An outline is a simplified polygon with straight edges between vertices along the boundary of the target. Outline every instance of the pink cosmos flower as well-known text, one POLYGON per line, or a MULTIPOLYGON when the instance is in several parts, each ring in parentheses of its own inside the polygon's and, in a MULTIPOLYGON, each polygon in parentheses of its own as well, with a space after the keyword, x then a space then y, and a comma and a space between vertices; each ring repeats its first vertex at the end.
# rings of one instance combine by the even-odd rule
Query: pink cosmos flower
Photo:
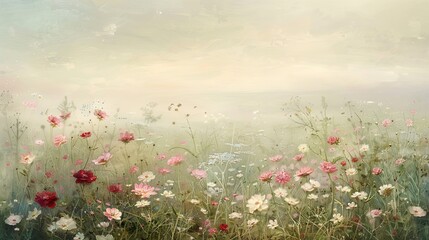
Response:
POLYGON ((127 131, 126 131, 122 133, 120 133, 120 136, 119 141, 122 141, 124 143, 128 143, 133 140, 135 139, 134 136, 134 134, 127 131))
POLYGON ((312 168, 308 167, 302 167, 296 172, 296 176, 300 177, 304 177, 310 175, 314 170, 312 168))
POLYGON ((160 174, 165 175, 171 172, 171 170, 167 168, 160 168, 158 171, 160 174))
POLYGON ((112 158, 112 154, 108 152, 106 152, 104 153, 97 158, 97 159, 91 161, 96 165, 104 165, 112 158))
POLYGON ((154 187, 141 183, 139 184, 134 184, 134 189, 130 192, 132 192, 136 195, 141 197, 142 198, 150 198, 150 196, 155 195, 157 194, 154 187))
POLYGON ((386 119, 382 121, 382 126, 387 127, 389 127, 392 123, 393 121, 389 119, 386 119))
POLYGON ((380 217, 382 213, 382 210, 376 209, 374 209, 369 212, 369 216, 373 218, 380 217))
POLYGON ((301 161, 304 157, 304 154, 297 154, 299 155, 295 155, 293 158, 293 160, 297 161, 301 161))
POLYGON ((279 171, 275 173, 275 181, 280 184, 285 184, 290 181, 291 177, 290 174, 285 171, 281 170, 283 171, 279 171))
POLYGON ((340 143, 340 138, 336 136, 330 136, 329 138, 328 136, 327 143, 329 143, 331 145, 336 145, 340 143))
POLYGON ((28 153, 21 155, 21 160, 20 162, 27 165, 31 164, 35 158, 35 157, 31 152, 29 153, 28 153))
POLYGON ((380 175, 381 174, 383 170, 382 169, 378 167, 374 167, 372 170, 372 174, 375 175, 380 175))
POLYGON ((200 180, 201 179, 203 179, 207 177, 207 172, 205 170, 199 169, 195 169, 191 171, 191 175, 200 180))
POLYGON ((130 173, 132 174, 137 172, 139 170, 138 166, 133 165, 133 166, 130 167, 129 172, 130 173))
POLYGON ((259 181, 260 180, 264 182, 266 182, 271 181, 271 180, 273 176, 273 172, 271 171, 268 171, 261 173, 259 177, 259 181))
POLYGON ((53 140, 54 146, 59 147, 67 142, 67 140, 66 136, 62 135, 58 135, 54 137, 54 142, 53 140))
POLYGON ((103 120, 109 116, 106 114, 107 113, 99 109, 96 109, 94 112, 94 114, 100 121, 103 120))
POLYGON ((269 157, 269 160, 273 162, 278 162, 282 160, 283 158, 283 156, 281 155, 274 155, 276 156, 269 157))
POLYGON ((328 162, 325 161, 320 164, 320 168, 323 172, 328 173, 333 173, 337 171, 337 169, 335 165, 335 164, 328 162))
POLYGON ((117 220, 121 220, 122 212, 115 208, 106 208, 106 210, 103 214, 110 220, 114 219, 117 220))
POLYGON ((182 156, 181 155, 178 155, 171 157, 167 162, 168 165, 170 166, 174 166, 178 165, 184 160, 182 156))
POLYGON ((51 115, 49 117, 48 115, 48 120, 47 120, 50 124, 52 127, 56 127, 57 126, 61 123, 61 119, 55 116, 51 115))

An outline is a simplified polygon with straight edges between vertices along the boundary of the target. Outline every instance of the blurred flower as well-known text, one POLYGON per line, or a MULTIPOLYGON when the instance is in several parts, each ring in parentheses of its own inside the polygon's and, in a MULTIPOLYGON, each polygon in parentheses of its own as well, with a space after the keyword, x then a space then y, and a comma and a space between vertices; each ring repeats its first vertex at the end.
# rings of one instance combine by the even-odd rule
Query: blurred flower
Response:
POLYGON ((182 156, 181 155, 178 155, 174 156, 167 160, 167 164, 170 166, 174 166, 178 165, 184 160, 182 156))
POLYGON ((55 116, 51 115, 49 117, 48 115, 48 120, 47 120, 49 124, 53 127, 54 127, 58 126, 61 122, 61 119, 55 116))
POLYGON ((112 154, 110 152, 106 152, 102 154, 96 159, 91 161, 96 165, 104 165, 112 158, 112 154))
POLYGON ((398 166, 399 166, 405 163, 406 160, 402 158, 395 160, 395 165, 398 166))
POLYGON ((320 168, 323 172, 328 173, 333 173, 337 171, 337 169, 335 165, 335 164, 328 162, 325 161, 320 164, 320 168))
POLYGON ((96 235, 96 240, 114 240, 114 237, 110 234, 106 235, 96 235))
POLYGON ((298 154, 294 156, 293 159, 293 160, 297 161, 301 161, 304 157, 304 154, 298 154))
POLYGON ((72 230, 77 229, 77 227, 76 223, 72 218, 67 215, 66 215, 62 217, 56 222, 55 223, 56 228, 58 228, 65 231, 69 231, 72 230))
POLYGON ((134 134, 127 131, 120 133, 119 141, 121 141, 126 144, 127 143, 128 143, 135 139, 134 136, 134 134))
POLYGON ((138 166, 133 165, 133 166, 130 167, 129 172, 130 173, 132 174, 137 172, 139 170, 138 166))
POLYGON ((309 150, 309 148, 307 144, 300 144, 298 147, 298 151, 302 153, 308 152, 309 150))
POLYGON ((268 222, 267 226, 269 229, 274 229, 278 227, 279 226, 277 221, 276 219, 274 220, 269 220, 269 224, 268 222))
POLYGON ((381 216, 382 212, 383 211, 378 209, 374 209, 370 211, 367 215, 369 217, 375 218, 381 216))
POLYGON ((351 198, 356 198, 360 200, 366 200, 368 196, 368 194, 366 192, 362 191, 360 192, 354 192, 351 196, 351 198))
POLYGON ((92 133, 91 135, 91 132, 84 132, 80 134, 80 137, 84 139, 91 137, 92 133))
POLYGON ((408 209, 411 214, 415 217, 422 217, 426 216, 426 211, 421 208, 422 207, 416 206, 410 206, 408 209))
POLYGON ((115 220, 121 220, 122 212, 115 208, 106 208, 105 212, 103 212, 104 216, 105 216, 110 220, 114 219, 115 220))
POLYGON ((95 176, 93 172, 89 170, 83 170, 83 169, 73 174, 73 177, 76 178, 75 182, 77 183, 88 184, 93 182, 96 181, 97 177, 98 176, 95 176))
POLYGON ((280 184, 285 184, 289 182, 291 178, 290 174, 285 171, 281 170, 283 171, 277 171, 275 174, 275 181, 280 184))
POLYGON ((268 200, 267 200, 265 195, 258 194, 254 195, 247 201, 247 203, 246 207, 250 208, 249 209, 249 212, 252 213, 256 211, 262 211, 268 209, 268 200))
POLYGON ((99 222, 101 223, 97 224, 97 227, 107 228, 110 224, 109 222, 99 222))
POLYGON ((195 177, 195 178, 200 180, 206 178, 207 176, 207 172, 205 170, 201 169, 195 169, 191 171, 191 175, 195 177))
POLYGON ((107 113, 99 109, 97 109, 94 111, 94 115, 100 120, 103 120, 109 116, 106 114, 107 113))
POLYGON ((345 172, 347 176, 352 176, 357 174, 359 172, 354 168, 350 168, 345 171, 345 172))
POLYGON ((39 215, 41 214, 41 210, 39 210, 36 208, 34 208, 34 210, 28 212, 28 216, 26 220, 36 220, 39 215))
POLYGON ((274 193, 275 197, 279 198, 283 198, 287 196, 287 194, 288 194, 286 189, 282 188, 276 188, 278 189, 274 190, 274 193))
POLYGON ((70 118, 71 114, 71 112, 62 112, 60 116, 61 119, 66 120, 69 118, 70 118))
POLYGON ((295 198, 290 197, 286 197, 285 199, 284 197, 285 202, 286 202, 291 205, 293 206, 299 204, 299 200, 295 198))
POLYGON ((162 174, 160 175, 165 175, 171 172, 171 170, 167 168, 160 168, 158 171, 158 173, 162 174))
POLYGON ((228 232, 228 225, 226 224, 220 224, 219 226, 219 230, 222 232, 228 232))
POLYGON ((361 144, 360 152, 365 152, 369 151, 369 145, 365 144, 363 144, 362 146, 361 144))
POLYGON ((343 221, 344 219, 344 217, 339 213, 334 213, 332 219, 329 220, 333 222, 333 224, 337 224, 343 221))
POLYGON ((5 223, 9 225, 14 226, 19 223, 21 222, 22 218, 20 215, 10 214, 10 215, 5 221, 5 223))
POLYGON ((264 182, 268 182, 271 181, 271 180, 273 176, 273 172, 271 171, 268 171, 261 173, 259 177, 259 181, 260 180, 264 182))
POLYGON ((161 195, 167 198, 172 198, 176 195, 171 191, 165 190, 161 195))
POLYGON ((352 202, 347 204, 348 206, 345 208, 348 209, 352 209, 357 207, 357 204, 355 202, 352 202))
POLYGON ((145 171, 147 172, 143 172, 139 177, 138 175, 138 180, 141 182, 147 183, 153 180, 154 178, 155 180, 155 175, 150 171, 145 171))
POLYGON ((229 219, 240 219, 244 216, 240 213, 236 212, 233 212, 228 215, 229 219))
POLYGON ((372 174, 375 175, 379 175, 384 171, 382 169, 378 167, 374 167, 372 170, 372 174))
POLYGON ((56 202, 58 199, 56 192, 42 191, 44 192, 37 192, 34 201, 36 202, 42 207, 54 208, 56 206, 56 202))
POLYGON ((405 122, 407 127, 412 127, 413 125, 413 120, 409 119, 408 118, 405 122))
POLYGON ((24 164, 29 165, 32 163, 35 158, 35 156, 30 152, 31 153, 22 154, 21 156, 21 160, 20 162, 24 164))
POLYGON ((310 175, 313 171, 313 169, 309 167, 302 167, 296 172, 296 176, 303 177, 310 175))
POLYGON ((137 208, 141 208, 147 206, 149 206, 150 205, 150 201, 144 200, 140 200, 142 201, 137 201, 135 205, 137 208))
POLYGON ((59 147, 67 142, 67 137, 63 135, 57 135, 56 137, 55 135, 53 142, 54 146, 59 147))
POLYGON ((331 145, 338 145, 340 142, 340 138, 336 136, 331 136, 327 138, 327 143, 331 145))
POLYGON ((84 234, 80 232, 79 232, 74 236, 73 240, 84 240, 85 238, 84 234))
POLYGON ((45 144, 44 143, 44 141, 39 139, 37 140, 35 140, 35 144, 40 146, 41 145, 45 144))
POLYGON ((282 160, 283 158, 283 156, 281 155, 274 155, 276 156, 269 157, 269 160, 272 162, 278 162, 282 160))
POLYGON ((378 191, 380 195, 385 196, 389 196, 391 194, 395 187, 391 184, 387 184, 380 186, 380 187, 378 191))
POLYGON ((123 188, 122 190, 122 186, 119 182, 118 184, 112 184, 108 186, 108 191, 112 193, 117 193, 122 192, 123 188))
POLYGON ((251 228, 256 225, 256 224, 260 221, 254 218, 253 218, 247 221, 247 227, 250 228, 251 228))
POLYGON ((389 119, 384 119, 381 124, 382 124, 383 127, 387 127, 391 125, 393 121, 389 119))

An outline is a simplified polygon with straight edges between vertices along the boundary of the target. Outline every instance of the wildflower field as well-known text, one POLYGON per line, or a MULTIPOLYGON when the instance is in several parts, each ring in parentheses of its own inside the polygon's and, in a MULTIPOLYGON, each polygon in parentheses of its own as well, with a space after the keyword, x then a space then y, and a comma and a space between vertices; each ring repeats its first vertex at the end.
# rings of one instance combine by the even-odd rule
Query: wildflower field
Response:
POLYGON ((397 113, 379 104, 363 102, 357 103, 348 102, 338 111, 332 113, 325 102, 308 104, 295 97, 277 109, 276 125, 264 120, 263 113, 253 112, 254 119, 237 122, 221 115, 209 115, 195 106, 176 104, 165 106, 148 105, 135 120, 125 119, 120 111, 108 111, 102 105, 78 108, 66 98, 57 108, 41 112, 30 104, 12 108, 13 99, 4 91, 1 104, 3 128, 0 160, 1 168, 0 219, 0 239, 109 239, 243 239, 429 239, 429 231, 427 211, 429 207, 428 154, 429 146, 427 121, 421 113, 412 111, 397 113), (175 116, 175 120, 161 126, 164 112, 175 116))

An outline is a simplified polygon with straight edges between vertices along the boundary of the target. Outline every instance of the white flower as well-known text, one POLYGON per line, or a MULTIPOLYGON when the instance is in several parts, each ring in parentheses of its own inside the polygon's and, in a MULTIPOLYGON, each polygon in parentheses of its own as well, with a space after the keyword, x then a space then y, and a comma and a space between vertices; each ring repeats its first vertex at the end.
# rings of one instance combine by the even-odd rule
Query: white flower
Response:
POLYGON ((345 171, 345 172, 347 176, 352 176, 357 174, 359 172, 354 168, 350 168, 345 171))
POLYGON ((207 185, 207 187, 212 187, 212 188, 216 186, 216 183, 212 182, 208 182, 207 185))
POLYGON ((314 188, 320 188, 321 185, 320 182, 319 182, 316 180, 310 179, 309 182, 314 188))
POLYGON ((293 206, 299 204, 299 200, 291 197, 287 197, 283 199, 289 204, 293 206))
POLYGON ((176 195, 171 191, 169 191, 165 190, 161 195, 167 198, 172 198, 176 195))
POLYGON ((421 208, 422 207, 416 206, 410 206, 408 209, 411 214, 416 217, 422 217, 426 216, 426 211, 421 208))
POLYGON ((269 229, 274 229, 278 227, 279 226, 277 221, 276 219, 274 220, 269 220, 269 224, 268 222, 267 226, 269 229))
POLYGON ((313 200, 317 200, 318 199, 318 195, 314 194, 309 194, 307 197, 307 199, 313 200))
POLYGON ((138 179, 139 181, 147 183, 153 180, 154 178, 155 180, 155 176, 154 173, 150 171, 145 171, 147 172, 143 172, 139 177, 138 175, 138 179))
POLYGON ((72 218, 67 215, 64 215, 66 216, 62 217, 55 223, 56 227, 62 230, 67 231, 77 229, 77 227, 76 223, 72 218))
POLYGON ((313 185, 309 183, 306 183, 301 186, 301 187, 304 191, 309 192, 314 191, 312 190, 316 190, 315 189, 313 185))
POLYGON ((168 186, 173 186, 174 185, 174 181, 172 180, 167 180, 165 185, 168 186))
POLYGON ((200 210, 202 213, 206 215, 208 212, 205 208, 201 208, 200 210))
POLYGON ((106 235, 96 235, 96 240, 114 240, 114 237, 110 234, 106 235))
POLYGON ((142 201, 137 201, 135 205, 137 208, 141 208, 147 206, 149 206, 150 205, 150 201, 144 200, 140 200, 142 201))
POLYGON ((322 196, 323 198, 327 198, 331 195, 327 194, 323 194, 322 196))
POLYGON ((283 198, 287 196, 287 194, 288 194, 286 189, 282 188, 276 188, 278 189, 274 190, 274 193, 275 197, 279 198, 283 198))
POLYGON ((98 227, 102 228, 106 228, 111 224, 108 222, 99 222, 101 223, 97 224, 98 227))
POLYGON ((191 199, 189 202, 195 205, 199 204, 200 202, 200 200, 195 199, 191 199))
POLYGON ((39 215, 41 214, 41 210, 39 210, 36 208, 35 207, 33 211, 29 211, 28 214, 28 216, 26 220, 36 220, 39 215))
POLYGON ((298 151, 300 151, 302 153, 308 152, 309 150, 309 148, 307 144, 300 144, 298 147, 298 151))
POLYGON ((348 203, 348 207, 345 208, 347 209, 352 209, 357 207, 357 204, 354 202, 350 202, 352 203, 348 203))
POLYGON ((366 192, 362 191, 360 192, 355 192, 350 196, 353 198, 358 198, 360 200, 366 200, 368 196, 368 194, 366 192))
POLYGON ((332 220, 331 218, 330 221, 331 221, 335 224, 342 222, 344 219, 344 218, 340 213, 337 213, 333 214, 332 220))
POLYGON ((391 194, 395 187, 391 184, 388 184, 380 186, 379 190, 378 191, 380 195, 385 196, 389 196, 391 194))
POLYGON ((256 225, 256 224, 260 221, 254 218, 253 218, 247 221, 247 227, 250 228, 256 225))
POLYGON ((21 222, 22 218, 20 215, 11 214, 5 221, 5 223, 9 225, 14 226, 19 223, 21 222))
POLYGON ((241 213, 235 212, 233 212, 229 214, 229 219, 241 219, 243 216, 241 213))
POLYGON ((268 200, 267 200, 265 195, 255 194, 257 195, 253 195, 247 202, 247 205, 245 205, 249 208, 249 212, 252 213, 256 211, 262 211, 268 209, 268 200))
POLYGON ((54 232, 57 228, 55 221, 54 223, 53 223, 47 227, 47 230, 50 232, 54 232))
POLYGON ((360 149, 360 152, 365 152, 369 151, 369 145, 365 144, 363 144, 360 149))
POLYGON ((85 238, 84 234, 80 232, 79 232, 74 236, 73 240, 84 240, 85 238))

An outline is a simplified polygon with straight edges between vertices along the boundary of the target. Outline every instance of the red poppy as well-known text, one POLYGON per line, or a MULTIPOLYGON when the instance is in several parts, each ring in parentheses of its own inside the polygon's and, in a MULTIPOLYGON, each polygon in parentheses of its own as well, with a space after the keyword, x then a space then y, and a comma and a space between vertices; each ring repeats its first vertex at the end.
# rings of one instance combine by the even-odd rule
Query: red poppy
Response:
POLYGON ((56 202, 58 199, 56 192, 42 191, 44 192, 37 192, 34 201, 36 202, 42 207, 54 208, 56 206, 56 202))
POLYGON ((91 136, 91 132, 84 132, 80 134, 80 137, 85 139, 86 138, 92 137, 91 136))
POLYGON ((94 182, 97 178, 92 171, 88 170, 88 171, 82 169, 72 175, 76 178, 76 183, 89 183, 87 184, 94 182))
POLYGON ((226 224, 220 224, 219 226, 219 230, 223 232, 228 232, 228 225, 226 224))
POLYGON ((112 184, 108 186, 108 191, 114 193, 122 192, 122 185, 120 184, 112 184))

